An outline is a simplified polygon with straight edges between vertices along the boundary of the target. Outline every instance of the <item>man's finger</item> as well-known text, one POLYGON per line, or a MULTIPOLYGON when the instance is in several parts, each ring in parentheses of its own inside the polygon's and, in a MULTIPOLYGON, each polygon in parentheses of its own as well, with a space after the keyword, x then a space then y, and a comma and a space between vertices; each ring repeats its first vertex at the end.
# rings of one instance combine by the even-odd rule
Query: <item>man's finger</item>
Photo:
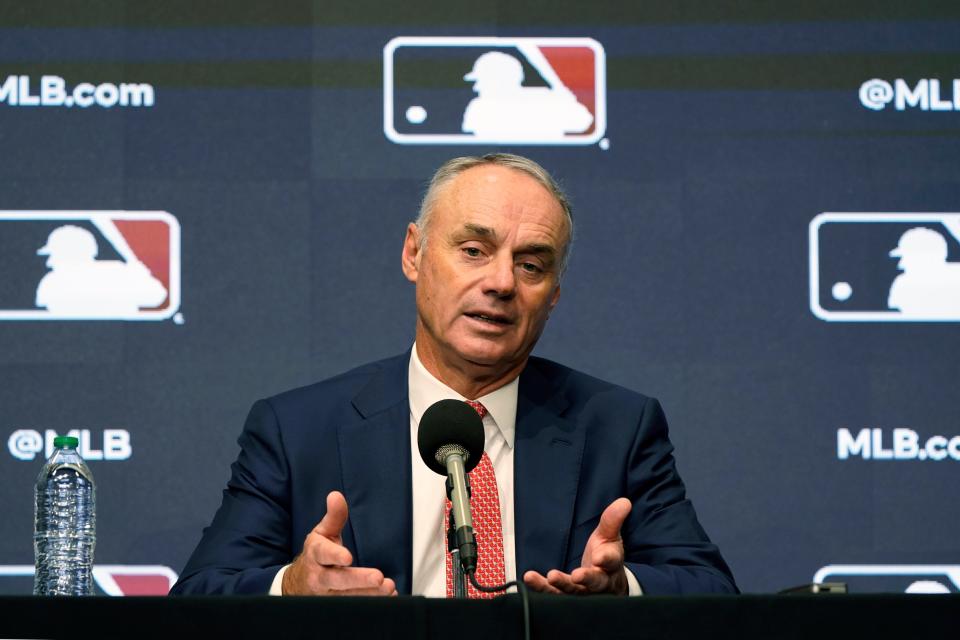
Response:
POLYGON ((621 542, 609 542, 601 545, 592 551, 591 560, 593 566, 598 567, 609 573, 621 570, 624 562, 624 554, 621 542))
POLYGON ((596 530, 598 535, 607 540, 614 540, 619 538, 621 529, 624 522, 632 509, 632 505, 627 498, 618 498, 605 509, 596 530))
POLYGON ((397 595, 396 590, 387 591, 382 587, 377 588, 364 588, 360 589, 332 590, 327 595, 338 596, 393 596, 397 595))
POLYGON ((583 585, 575 583, 570 575, 558 570, 551 570, 547 575, 547 579, 550 585, 564 593, 571 594, 578 594, 586 592, 586 588, 583 585))
POLYGON ((327 538, 339 540, 342 530, 347 520, 348 514, 348 508, 344 495, 337 491, 333 491, 328 494, 326 501, 327 505, 327 510, 322 520, 316 526, 313 531, 327 538))
POLYGON ((312 539, 316 542, 309 545, 308 549, 309 557, 317 564, 324 566, 329 566, 348 567, 352 564, 353 560, 351 552, 343 546, 325 537, 317 535, 312 539))
POLYGON ((546 577, 533 570, 526 572, 523 577, 524 582, 526 586, 535 591, 545 593, 561 594, 563 592, 549 584, 546 577))
MULTIPOLYGON (((381 589, 385 581, 384 576, 379 569, 351 567, 327 567, 322 570, 322 574, 319 578, 321 582, 327 589, 335 591, 342 591, 362 589, 381 589)), ((393 591, 393 587, 385 590, 385 594, 393 591)))
POLYGON ((607 590, 609 583, 609 577, 606 572, 598 568, 592 569, 582 568, 578 568, 571 574, 571 578, 574 583, 582 586, 587 590, 594 593, 603 592, 607 590))

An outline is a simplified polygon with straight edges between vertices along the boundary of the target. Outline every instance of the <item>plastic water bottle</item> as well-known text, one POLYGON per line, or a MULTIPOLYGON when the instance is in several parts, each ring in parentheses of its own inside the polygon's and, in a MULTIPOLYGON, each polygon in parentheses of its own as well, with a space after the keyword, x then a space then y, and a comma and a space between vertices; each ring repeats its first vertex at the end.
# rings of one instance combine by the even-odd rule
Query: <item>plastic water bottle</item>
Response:
POLYGON ((33 595, 93 595, 92 571, 95 542, 95 488, 92 474, 77 451, 78 439, 74 437, 59 436, 54 439, 55 450, 40 472, 35 489, 35 518, 34 541, 36 569, 33 595))

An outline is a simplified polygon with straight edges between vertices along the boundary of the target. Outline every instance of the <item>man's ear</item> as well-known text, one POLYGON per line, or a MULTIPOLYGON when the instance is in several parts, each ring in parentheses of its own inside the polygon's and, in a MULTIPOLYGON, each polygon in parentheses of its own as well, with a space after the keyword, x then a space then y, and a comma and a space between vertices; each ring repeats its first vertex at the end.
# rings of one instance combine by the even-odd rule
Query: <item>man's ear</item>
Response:
POLYGON ((560 299, 561 287, 558 283, 553 293, 550 301, 549 306, 551 312, 560 299))
POLYGON ((415 283, 417 281, 418 273, 420 249, 421 233, 419 228, 412 222, 408 224, 402 252, 402 269, 405 276, 408 280, 415 283))

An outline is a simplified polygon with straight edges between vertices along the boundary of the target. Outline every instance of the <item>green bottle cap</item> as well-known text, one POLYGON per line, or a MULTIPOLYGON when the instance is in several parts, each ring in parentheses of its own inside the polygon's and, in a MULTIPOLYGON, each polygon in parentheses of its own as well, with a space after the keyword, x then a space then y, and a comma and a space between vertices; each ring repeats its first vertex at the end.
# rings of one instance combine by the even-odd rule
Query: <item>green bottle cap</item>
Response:
POLYGON ((70 448, 75 448, 78 446, 79 442, 78 438, 70 436, 57 436, 54 440, 54 446, 57 448, 69 447, 70 448))

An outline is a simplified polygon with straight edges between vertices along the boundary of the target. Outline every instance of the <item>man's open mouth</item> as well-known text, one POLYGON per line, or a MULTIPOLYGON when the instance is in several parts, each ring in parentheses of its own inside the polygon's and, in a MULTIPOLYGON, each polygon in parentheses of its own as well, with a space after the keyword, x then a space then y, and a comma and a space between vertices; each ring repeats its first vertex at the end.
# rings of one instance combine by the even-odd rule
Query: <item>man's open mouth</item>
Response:
POLYGON ((493 324, 500 325, 508 325, 512 323, 504 316, 490 315, 475 313, 465 313, 468 317, 493 324))

